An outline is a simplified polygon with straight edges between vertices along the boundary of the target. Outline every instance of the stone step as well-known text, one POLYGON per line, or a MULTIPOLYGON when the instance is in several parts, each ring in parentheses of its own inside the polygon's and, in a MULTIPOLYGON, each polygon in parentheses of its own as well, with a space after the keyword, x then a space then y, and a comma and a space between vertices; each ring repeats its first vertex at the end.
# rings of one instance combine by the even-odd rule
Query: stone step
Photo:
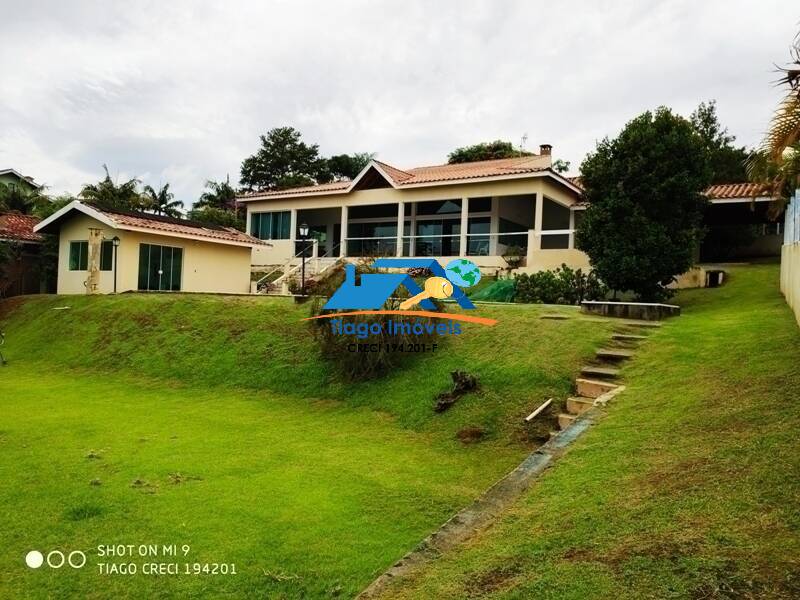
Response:
POLYGON ((576 416, 564 413, 560 413, 558 416, 558 422, 559 426, 562 430, 569 426, 573 422, 574 422, 577 417, 576 416))
POLYGON ((574 415, 579 415, 590 409, 594 406, 592 398, 580 397, 568 397, 566 403, 567 412, 574 415))
POLYGON ((617 348, 605 348, 597 350, 596 355, 598 358, 607 360, 618 361, 625 360, 630 358, 635 354, 632 350, 617 348))
POLYGON ((612 335, 612 340, 623 341, 638 342, 647 339, 648 336, 632 334, 616 333, 612 335))
POLYGON ((659 328, 663 325, 659 322, 651 321, 628 321, 623 324, 630 327, 645 328, 659 328))
POLYGON ((578 378, 576 381, 576 391, 579 396, 590 398, 596 398, 618 387, 617 384, 611 382, 585 378, 578 378))
POLYGON ((586 365, 581 370, 581 375, 591 377, 610 379, 616 378, 619 374, 619 369, 612 367, 597 366, 591 365, 586 365))

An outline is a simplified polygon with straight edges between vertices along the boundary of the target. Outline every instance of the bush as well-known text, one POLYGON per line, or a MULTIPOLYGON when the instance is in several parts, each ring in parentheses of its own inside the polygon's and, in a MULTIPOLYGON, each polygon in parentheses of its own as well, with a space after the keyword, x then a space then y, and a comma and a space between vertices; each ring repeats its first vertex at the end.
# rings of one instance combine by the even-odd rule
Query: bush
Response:
MULTIPOLYGON (((312 332, 322 357, 331 364, 338 376, 347 381, 361 381, 376 378, 395 370, 416 356, 416 352, 403 351, 355 352, 348 348, 353 343, 376 343, 386 345, 402 345, 405 349, 410 344, 437 344, 441 346, 447 337, 425 332, 419 335, 402 331, 396 334, 388 330, 388 322, 404 325, 420 322, 426 325, 438 325, 440 321, 428 318, 391 314, 387 315, 357 315, 345 317, 347 324, 352 323, 357 330, 362 329, 362 336, 338 334, 333 331, 331 319, 316 319, 309 321, 312 332), (380 332, 366 336, 369 327, 377 328, 375 324, 380 325, 380 332)), ((314 293, 318 295, 312 304, 311 316, 331 313, 322 309, 326 300, 344 281, 344 267, 339 265, 336 271, 315 286, 314 293)), ((408 297, 406 290, 402 288, 397 290, 397 298, 389 299, 382 308, 390 310, 397 310, 402 299, 408 297)), ((364 259, 357 266, 357 273, 374 273, 379 271, 371 266, 373 259, 364 259)), ((435 301, 438 310, 442 310, 442 305, 435 301)))
POLYGON ((515 276, 516 291, 515 301, 521 303, 568 304, 579 304, 584 300, 596 300, 604 298, 607 292, 607 288, 597 277, 593 272, 585 273, 580 269, 573 270, 563 263, 560 268, 554 270, 542 271, 531 274, 523 274, 515 276))

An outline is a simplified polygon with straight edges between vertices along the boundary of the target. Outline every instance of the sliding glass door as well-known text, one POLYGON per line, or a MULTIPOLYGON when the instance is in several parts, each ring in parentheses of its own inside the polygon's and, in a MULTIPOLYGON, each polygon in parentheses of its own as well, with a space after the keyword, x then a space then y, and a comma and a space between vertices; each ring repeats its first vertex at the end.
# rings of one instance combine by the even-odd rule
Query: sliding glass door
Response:
POLYGON ((182 248, 147 244, 140 244, 138 287, 139 291, 181 291, 182 266, 182 248))

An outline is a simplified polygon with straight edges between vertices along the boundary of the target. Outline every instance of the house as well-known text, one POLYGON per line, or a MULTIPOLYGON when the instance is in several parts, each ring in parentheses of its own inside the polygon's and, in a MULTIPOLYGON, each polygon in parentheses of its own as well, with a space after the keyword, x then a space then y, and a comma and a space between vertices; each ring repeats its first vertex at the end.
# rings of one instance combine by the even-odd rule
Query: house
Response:
POLYGON ((25 193, 29 193, 41 189, 42 185, 35 183, 32 177, 23 175, 15 170, 10 168, 5 169, 0 169, 0 184, 13 188, 18 188, 25 193))
POLYGON ((107 293, 133 291, 169 291, 231 293, 247 293, 251 292, 250 275, 250 260, 253 247, 264 245, 261 241, 234 229, 144 213, 101 209, 75 200, 34 227, 36 233, 53 233, 59 235, 57 290, 59 294, 107 293))
POLYGON ((0 277, 0 297, 6 297, 27 294, 41 293, 44 284, 40 260, 43 235, 34 232, 34 227, 39 223, 39 219, 32 216, 15 213, 0 213, 0 245, 4 245, 9 252, 11 258, 3 267, 0 277))
POLYGON ((541 145, 539 155, 457 164, 451 164, 403 169, 375 160, 371 161, 354 180, 274 191, 246 193, 237 198, 247 206, 247 231, 256 238, 271 241, 271 246, 254 246, 253 265, 284 265, 299 253, 298 230, 300 223, 307 223, 313 242, 311 258, 326 259, 386 256, 411 257, 433 257, 444 263, 455 257, 468 257, 485 271, 506 268, 504 253, 524 256, 523 271, 553 268, 565 263, 575 266, 588 266, 588 256, 574 248, 574 232, 585 206, 580 202, 581 188, 551 168, 551 145, 541 145))

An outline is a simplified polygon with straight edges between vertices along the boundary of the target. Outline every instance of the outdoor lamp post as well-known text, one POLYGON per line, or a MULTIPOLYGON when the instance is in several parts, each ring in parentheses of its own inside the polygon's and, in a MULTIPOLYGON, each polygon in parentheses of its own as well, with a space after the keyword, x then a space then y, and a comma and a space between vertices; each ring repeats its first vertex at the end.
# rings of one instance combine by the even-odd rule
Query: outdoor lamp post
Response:
POLYGON ((118 236, 114 236, 112 239, 114 258, 113 292, 116 294, 117 292, 117 264, 118 248, 120 244, 120 239, 118 236))
POLYGON ((306 241, 308 236, 309 230, 308 224, 304 222, 300 225, 299 230, 300 235, 301 239, 302 248, 301 253, 301 295, 305 295, 305 267, 306 245, 307 247, 306 241))

